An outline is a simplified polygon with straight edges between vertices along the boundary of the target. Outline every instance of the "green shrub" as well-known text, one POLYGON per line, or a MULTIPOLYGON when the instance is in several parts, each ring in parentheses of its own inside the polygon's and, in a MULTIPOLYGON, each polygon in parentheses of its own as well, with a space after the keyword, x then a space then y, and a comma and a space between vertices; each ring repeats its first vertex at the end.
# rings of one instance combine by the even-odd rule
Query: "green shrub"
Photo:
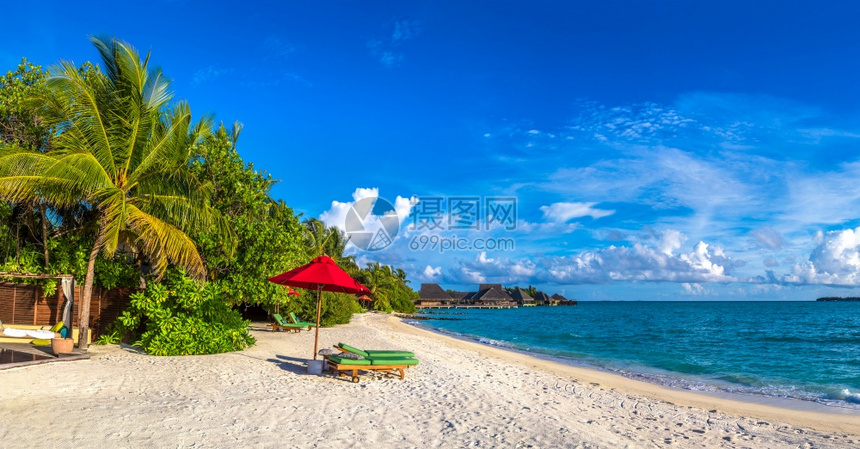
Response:
POLYGON ((131 295, 129 308, 117 319, 117 329, 121 335, 131 334, 132 338, 138 338, 136 344, 150 355, 192 355, 220 353, 241 350, 254 344, 255 340, 248 332, 249 322, 242 320, 241 315, 228 306, 225 301, 215 296, 210 288, 203 288, 180 272, 170 272, 162 282, 151 282, 144 291, 131 295))
MULTIPOLYGON (((361 313, 361 308, 353 295, 340 293, 322 292, 321 326, 326 327, 335 325, 348 323, 353 313, 361 313)), ((297 297, 286 305, 286 312, 293 312, 301 319, 305 321, 316 321, 317 292, 313 290, 303 290, 301 296, 297 297)))
POLYGON ((103 334, 92 344, 98 345, 119 344, 121 340, 121 336, 117 330, 111 330, 103 334))

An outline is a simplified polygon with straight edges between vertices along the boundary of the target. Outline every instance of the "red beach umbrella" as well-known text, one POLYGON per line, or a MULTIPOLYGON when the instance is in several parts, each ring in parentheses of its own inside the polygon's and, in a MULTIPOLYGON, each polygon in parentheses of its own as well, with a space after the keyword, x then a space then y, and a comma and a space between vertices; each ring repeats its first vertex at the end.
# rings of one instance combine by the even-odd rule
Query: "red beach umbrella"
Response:
POLYGON ((369 308, 373 300, 372 298, 366 295, 356 296, 356 300, 360 302, 361 303, 367 303, 367 307, 369 308))
POLYGON ((318 295, 314 360, 317 356, 319 328, 321 315, 321 294, 322 290, 342 293, 357 294, 370 293, 369 289, 351 277, 345 272, 328 256, 319 256, 307 264, 268 279, 271 282, 281 285, 289 286, 318 291, 318 295))

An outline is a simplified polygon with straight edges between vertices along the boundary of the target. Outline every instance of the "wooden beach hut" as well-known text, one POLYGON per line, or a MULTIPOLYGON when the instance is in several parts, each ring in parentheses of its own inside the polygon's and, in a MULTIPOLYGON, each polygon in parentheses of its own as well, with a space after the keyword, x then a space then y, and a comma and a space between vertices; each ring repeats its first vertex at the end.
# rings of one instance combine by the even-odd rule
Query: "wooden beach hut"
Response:
POLYGON ((452 297, 443 289, 438 284, 432 283, 422 283, 418 293, 419 297, 415 302, 416 307, 448 306, 452 303, 452 297))
POLYGON ((563 296, 563 295, 557 293, 553 295, 552 296, 553 299, 557 300, 559 305, 572 306, 578 305, 576 300, 570 300, 563 296))
POLYGON ((538 292, 534 297, 535 304, 538 306, 544 306, 551 305, 551 304, 553 300, 550 296, 543 292, 538 292))
POLYGON ((476 292, 451 291, 446 292, 450 295, 454 304, 470 304, 472 295, 476 292))
POLYGON ((513 299, 519 306, 526 307, 535 306, 535 300, 529 294, 522 290, 518 287, 516 287, 513 293, 510 294, 513 299))
POLYGON ((479 305, 501 307, 512 307, 516 305, 513 299, 502 286, 502 284, 480 284, 478 292, 472 295, 471 300, 475 305, 479 305))

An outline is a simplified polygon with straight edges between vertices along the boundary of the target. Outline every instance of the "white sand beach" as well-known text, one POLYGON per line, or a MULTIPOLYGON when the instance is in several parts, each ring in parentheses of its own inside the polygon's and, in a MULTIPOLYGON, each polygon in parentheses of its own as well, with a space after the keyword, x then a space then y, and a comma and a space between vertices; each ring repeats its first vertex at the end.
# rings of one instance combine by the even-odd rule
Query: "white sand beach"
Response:
POLYGON ((357 314, 350 324, 320 330, 321 348, 343 341, 362 348, 413 350, 422 363, 407 370, 406 380, 379 374, 363 375, 360 384, 351 383, 348 377, 307 375, 304 363, 313 351, 313 332, 294 334, 254 331, 258 345, 240 353, 187 357, 150 357, 116 346, 92 346, 89 361, 58 363, 0 371, 0 447, 57 447, 72 444, 99 447, 269 447, 326 448, 371 447, 389 448, 460 447, 550 448, 569 447, 684 447, 839 448, 860 446, 860 413, 826 413, 793 410, 669 389, 589 369, 578 368, 440 335, 411 326, 390 315, 357 314))

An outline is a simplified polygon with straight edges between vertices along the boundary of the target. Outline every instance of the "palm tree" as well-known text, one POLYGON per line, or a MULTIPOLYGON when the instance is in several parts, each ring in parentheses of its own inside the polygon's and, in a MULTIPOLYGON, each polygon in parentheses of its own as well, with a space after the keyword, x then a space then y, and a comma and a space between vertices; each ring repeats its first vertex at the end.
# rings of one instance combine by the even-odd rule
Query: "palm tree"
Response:
POLYGON ((80 309, 80 347, 86 349, 95 262, 98 255, 113 256, 121 246, 131 248, 148 257, 156 274, 162 274, 170 263, 184 267, 191 276, 203 279, 205 268, 194 243, 185 232, 190 229, 219 223, 217 212, 208 205, 210 189, 197 181, 187 170, 195 146, 211 131, 210 120, 202 120, 192 125, 190 109, 185 102, 170 104, 173 97, 167 80, 158 69, 149 69, 149 53, 143 61, 131 45, 113 38, 90 38, 102 56, 104 74, 98 71, 81 72, 70 62, 61 62, 48 81, 48 93, 32 100, 42 104, 42 117, 57 131, 48 154, 7 147, 0 155, 0 196, 8 201, 43 200, 59 209, 82 204, 95 214, 95 240, 90 252, 80 309))
POLYGON ((390 300, 389 296, 396 288, 396 276, 389 265, 383 265, 378 262, 368 263, 366 267, 362 272, 362 280, 364 285, 369 289, 374 300, 374 309, 386 311, 390 308, 390 300))
POLYGON ((349 239, 341 230, 335 226, 331 226, 327 227, 325 223, 319 219, 315 218, 310 218, 304 222, 304 245, 307 252, 310 257, 315 257, 326 255, 330 257, 341 266, 341 268, 349 272, 349 266, 354 264, 354 256, 343 256, 349 239))

